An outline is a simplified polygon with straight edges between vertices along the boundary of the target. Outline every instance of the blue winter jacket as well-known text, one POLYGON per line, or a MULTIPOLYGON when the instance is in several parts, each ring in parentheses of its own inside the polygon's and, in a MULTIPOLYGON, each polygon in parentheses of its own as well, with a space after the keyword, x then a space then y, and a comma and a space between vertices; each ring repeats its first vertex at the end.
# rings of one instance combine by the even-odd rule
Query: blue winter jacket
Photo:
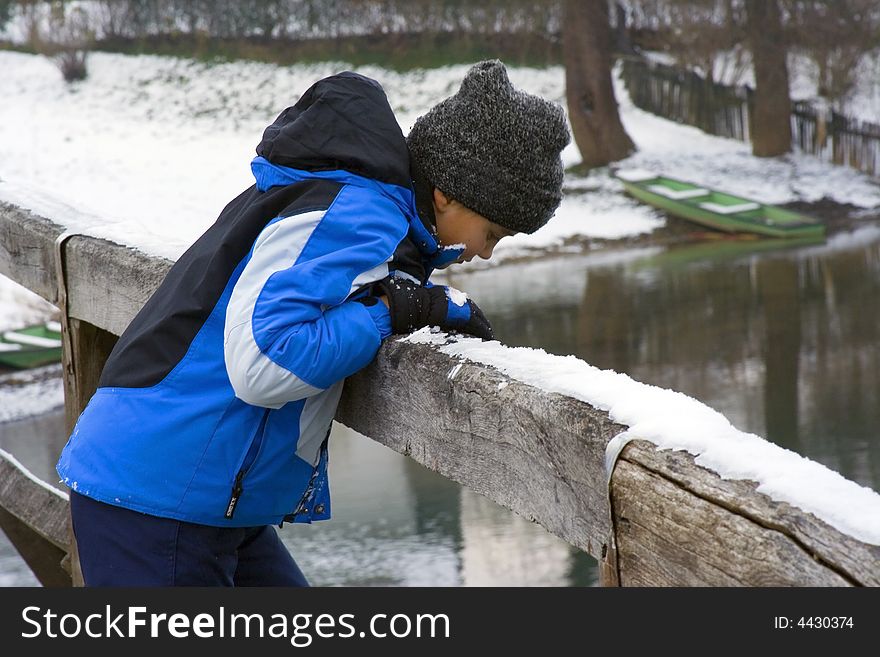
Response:
POLYGON ((80 417, 56 467, 64 483, 79 493, 107 503, 163 517, 216 526, 248 526, 319 520, 331 517, 327 475, 327 438, 345 378, 368 364, 391 329, 386 305, 357 302, 365 287, 399 268, 425 281, 432 268, 459 254, 440 251, 429 224, 417 211, 406 143, 379 83, 351 72, 320 80, 266 129, 251 167, 257 183, 231 202, 208 231, 175 263, 162 284, 119 339, 102 373, 99 388, 80 417))

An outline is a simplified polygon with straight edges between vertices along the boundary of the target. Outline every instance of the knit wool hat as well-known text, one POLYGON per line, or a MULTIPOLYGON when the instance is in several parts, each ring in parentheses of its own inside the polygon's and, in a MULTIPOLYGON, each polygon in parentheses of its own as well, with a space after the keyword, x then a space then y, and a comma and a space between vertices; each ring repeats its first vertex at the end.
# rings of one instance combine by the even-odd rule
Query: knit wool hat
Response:
POLYGON ((569 143, 570 137, 563 109, 556 104, 514 88, 500 60, 487 60, 474 65, 467 73, 457 93, 441 102, 417 120, 407 138, 411 157, 431 184, 446 195, 495 223, 516 232, 533 233, 549 221, 561 201, 563 173, 560 151, 569 143))

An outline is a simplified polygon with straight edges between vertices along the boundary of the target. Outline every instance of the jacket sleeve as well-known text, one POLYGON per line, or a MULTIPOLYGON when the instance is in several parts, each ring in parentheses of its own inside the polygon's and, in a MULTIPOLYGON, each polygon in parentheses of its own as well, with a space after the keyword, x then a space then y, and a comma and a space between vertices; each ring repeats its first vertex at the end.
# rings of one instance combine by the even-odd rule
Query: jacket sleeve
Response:
POLYGON ((224 334, 224 357, 228 376, 237 397, 249 404, 273 408, 319 393, 367 365, 373 359, 383 339, 391 334, 390 316, 383 302, 369 306, 347 299, 356 289, 387 276, 388 263, 398 243, 406 235, 407 221, 390 201, 346 186, 328 210, 314 210, 277 218, 268 224, 257 239, 231 292, 226 314, 224 334))

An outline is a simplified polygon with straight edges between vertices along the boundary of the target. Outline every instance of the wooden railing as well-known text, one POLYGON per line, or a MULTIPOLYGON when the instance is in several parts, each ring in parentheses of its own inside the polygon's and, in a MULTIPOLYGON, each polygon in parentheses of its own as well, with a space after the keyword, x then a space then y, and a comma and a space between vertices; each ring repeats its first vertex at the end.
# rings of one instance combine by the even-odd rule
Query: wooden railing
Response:
MULTIPOLYGON (((771 500, 750 481, 725 479, 696 464, 690 453, 657 449, 652 443, 635 439, 624 448, 609 478, 605 464, 608 441, 628 427, 613 422, 607 412, 573 398, 514 381, 494 368, 449 357, 433 345, 387 340, 373 363, 346 382, 337 420, 535 522, 599 560, 603 585, 748 586, 791 585, 880 585, 880 546, 864 543, 792 505, 771 500)), ((116 338, 157 286, 173 263, 93 237, 74 236, 59 240, 62 227, 13 205, 0 203, 0 271, 63 308, 65 333, 65 399, 69 425, 75 420, 97 385, 98 375, 116 338)), ((69 543, 66 498, 37 482, 8 456, 0 455, 0 523, 44 585, 77 583, 75 546, 69 543)))

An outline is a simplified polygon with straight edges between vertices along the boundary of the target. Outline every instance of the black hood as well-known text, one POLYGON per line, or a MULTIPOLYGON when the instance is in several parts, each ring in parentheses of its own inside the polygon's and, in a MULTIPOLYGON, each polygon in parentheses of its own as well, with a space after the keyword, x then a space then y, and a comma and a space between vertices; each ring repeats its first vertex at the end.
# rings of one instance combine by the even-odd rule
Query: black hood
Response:
POLYGON ((374 80, 352 72, 344 72, 321 80, 307 90, 295 105, 284 110, 264 132, 256 153, 277 165, 311 171, 342 169, 365 177, 412 189, 406 141, 380 84, 374 80))

